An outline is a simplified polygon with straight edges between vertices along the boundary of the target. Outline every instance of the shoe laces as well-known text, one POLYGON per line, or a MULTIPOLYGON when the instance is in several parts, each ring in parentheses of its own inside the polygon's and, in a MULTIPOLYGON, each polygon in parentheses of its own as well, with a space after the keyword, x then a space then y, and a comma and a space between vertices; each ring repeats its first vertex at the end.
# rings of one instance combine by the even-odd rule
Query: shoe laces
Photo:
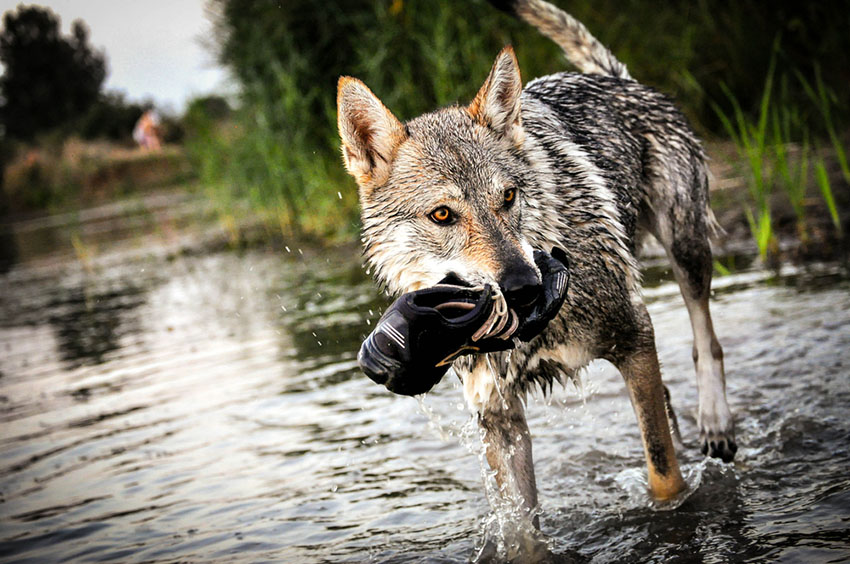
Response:
MULTIPOLYGON (((473 342, 489 338, 498 338, 504 340, 510 338, 519 326, 519 319, 516 313, 508 307, 507 302, 499 287, 495 285, 491 298, 495 303, 488 318, 477 331, 473 334, 471 338, 473 342)), ((484 286, 474 288, 483 292, 484 286)))

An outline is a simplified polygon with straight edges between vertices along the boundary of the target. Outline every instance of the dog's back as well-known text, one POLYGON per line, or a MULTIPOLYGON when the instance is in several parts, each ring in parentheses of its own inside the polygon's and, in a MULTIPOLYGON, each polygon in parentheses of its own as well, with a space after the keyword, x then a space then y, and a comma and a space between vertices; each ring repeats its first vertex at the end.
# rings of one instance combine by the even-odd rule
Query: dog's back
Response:
POLYGON ((610 187, 616 191, 619 216, 633 252, 639 249, 643 233, 640 228, 653 230, 655 219, 652 213, 685 214, 681 219, 695 226, 700 235, 714 235, 717 225, 708 203, 708 185, 704 151, 685 118, 670 98, 633 80, 626 67, 579 22, 565 12, 542 0, 490 0, 493 5, 528 22, 561 47, 565 57, 584 74, 561 73, 532 80, 523 91, 525 129, 540 138, 556 139, 566 137, 584 150, 610 187), (546 109, 540 113, 537 101, 546 109))

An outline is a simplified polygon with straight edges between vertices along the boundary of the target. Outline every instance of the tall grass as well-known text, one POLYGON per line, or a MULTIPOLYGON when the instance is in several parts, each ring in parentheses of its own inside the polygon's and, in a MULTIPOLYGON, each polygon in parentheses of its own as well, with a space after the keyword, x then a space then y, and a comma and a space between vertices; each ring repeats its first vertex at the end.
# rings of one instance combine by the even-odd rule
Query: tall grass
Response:
MULTIPOLYGON (((770 197, 773 185, 765 167, 768 151, 775 148, 776 138, 768 142, 769 131, 767 127, 771 112, 771 98, 776 61, 775 56, 771 61, 764 84, 757 119, 754 123, 746 117, 739 103, 728 87, 722 85, 723 91, 734 110, 731 117, 716 104, 715 109, 727 133, 735 144, 742 159, 748 164, 748 186, 752 205, 746 208, 746 215, 761 256, 765 258, 776 242, 772 228, 770 204, 770 197)), ((782 133, 774 127, 774 135, 782 133)))
MULTIPOLYGON (((815 88, 810 84, 803 75, 798 73, 798 78, 809 97, 813 101, 821 116, 834 154, 839 165, 845 184, 850 185, 850 171, 844 146, 836 131, 832 109, 837 100, 836 96, 824 83, 819 65, 815 65, 815 88)), ((836 203, 831 184, 823 159, 819 158, 815 164, 817 183, 828 209, 834 225, 839 235, 843 235, 843 231, 836 203)))
POLYGON ((833 116, 833 107, 837 102, 837 96, 828 88, 823 80, 820 65, 815 64, 815 88, 798 70, 797 77, 810 99, 814 104, 822 117, 825 128, 839 164, 845 182, 850 183, 850 171, 844 147, 837 133, 833 116))
MULTIPOLYGON (((808 243, 805 206, 806 190, 810 153, 809 131, 804 125, 803 115, 796 106, 784 103, 773 106, 771 114, 774 165, 777 178, 794 211, 797 225, 797 234, 802 242, 808 243), (796 133, 801 131, 801 141, 796 144, 789 143, 796 133)), ((788 78, 785 74, 780 81, 781 86, 780 99, 787 100, 788 78)))
POLYGON ((778 187, 791 205, 796 217, 798 238, 804 243, 808 242, 806 198, 812 185, 817 187, 839 237, 842 237, 842 226, 824 155, 824 151, 815 140, 814 128, 820 126, 830 140, 832 152, 839 164, 844 182, 850 184, 850 172, 847 167, 846 153, 837 132, 833 109, 836 98, 821 79, 820 72, 816 69, 815 87, 798 71, 793 72, 797 83, 808 96, 808 102, 803 108, 790 101, 789 74, 784 74, 775 81, 779 44, 777 40, 762 90, 758 112, 754 118, 746 115, 733 93, 723 84, 723 91, 732 110, 728 112, 715 102, 713 107, 726 132, 735 145, 739 156, 746 164, 746 175, 749 197, 745 213, 761 257, 766 258, 778 250, 772 219, 773 192, 778 187), (814 110, 820 117, 819 123, 812 123, 809 119, 814 110))
MULTIPOLYGON (((356 231, 356 192, 343 195, 340 189, 346 179, 337 154, 312 139, 313 131, 300 125, 294 117, 305 111, 309 102, 292 82, 290 75, 278 68, 276 74, 281 100, 275 101, 247 97, 242 108, 225 121, 217 121, 199 112, 191 117, 186 147, 195 162, 201 182, 216 205, 226 225, 235 226, 252 223, 289 235, 317 235, 331 238, 348 236, 356 231)), ((263 91, 257 90, 251 96, 262 95, 263 91)))
MULTIPOLYGON (((278 8, 279 2, 243 3, 221 0, 212 3, 219 7, 220 57, 233 71, 241 86, 240 106, 227 125, 217 125, 200 114, 191 116, 187 142, 200 176, 227 223, 238 223, 247 218, 288 234, 346 237, 357 231, 357 190, 342 167, 336 125, 336 79, 344 74, 360 77, 402 121, 436 107, 470 100, 484 79, 497 52, 512 39, 507 30, 521 27, 481 0, 462 5, 444 0, 424 2, 330 0, 324 3, 294 0, 278 8), (469 9, 480 10, 479 17, 469 18, 469 9)), ((563 66, 555 45, 538 37, 539 48, 519 55, 528 73, 545 74, 563 66)))

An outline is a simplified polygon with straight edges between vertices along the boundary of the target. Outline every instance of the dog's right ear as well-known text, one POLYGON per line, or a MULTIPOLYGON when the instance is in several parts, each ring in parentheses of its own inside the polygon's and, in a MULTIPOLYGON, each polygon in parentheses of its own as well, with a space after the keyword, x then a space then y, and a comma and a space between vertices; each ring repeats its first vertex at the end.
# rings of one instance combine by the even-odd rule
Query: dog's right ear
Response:
POLYGON ((355 78, 341 77, 338 83, 337 105, 338 113, 338 127, 342 143, 343 160, 348 171, 357 181, 362 190, 367 190, 382 185, 388 179, 397 147, 407 138, 404 126, 382 103, 363 82, 355 78))

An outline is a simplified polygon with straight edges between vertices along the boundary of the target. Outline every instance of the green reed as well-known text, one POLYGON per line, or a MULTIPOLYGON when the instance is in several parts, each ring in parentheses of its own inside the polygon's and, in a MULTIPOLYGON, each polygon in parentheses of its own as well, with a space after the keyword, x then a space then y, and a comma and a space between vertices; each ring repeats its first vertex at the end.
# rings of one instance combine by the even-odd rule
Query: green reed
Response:
POLYGON ((759 109, 755 123, 746 116, 735 96, 726 85, 722 85, 723 91, 732 107, 732 116, 728 115, 719 105, 715 104, 715 110, 727 133, 734 143, 740 156, 745 162, 748 168, 748 186, 751 203, 745 210, 749 225, 758 247, 759 253, 764 259, 775 244, 771 218, 770 197, 773 186, 766 165, 767 155, 773 148, 768 141, 769 136, 768 123, 771 113, 770 105, 776 61, 775 56, 771 61, 763 88, 759 109))
POLYGON ((714 110, 745 164, 749 200, 745 212, 761 257, 765 258, 778 250, 771 216, 775 189, 788 200, 795 214, 799 239, 805 244, 808 240, 807 198, 812 187, 816 187, 826 207, 838 235, 842 237, 842 227, 833 188, 833 181, 828 174, 827 159, 831 154, 838 163, 844 184, 850 183, 850 170, 847 165, 846 152, 837 132, 838 128, 833 110, 837 99, 824 82, 816 66, 814 87, 798 70, 794 72, 794 85, 806 93, 807 99, 803 105, 791 101, 789 73, 784 73, 776 80, 776 61, 779 50, 777 41, 764 83, 758 111, 754 118, 746 115, 737 99, 729 89, 723 86, 723 91, 732 110, 728 113, 715 103, 714 110), (829 140, 831 151, 821 148, 815 129, 824 132, 829 140), (816 113, 821 119, 812 122, 811 113, 816 113))

